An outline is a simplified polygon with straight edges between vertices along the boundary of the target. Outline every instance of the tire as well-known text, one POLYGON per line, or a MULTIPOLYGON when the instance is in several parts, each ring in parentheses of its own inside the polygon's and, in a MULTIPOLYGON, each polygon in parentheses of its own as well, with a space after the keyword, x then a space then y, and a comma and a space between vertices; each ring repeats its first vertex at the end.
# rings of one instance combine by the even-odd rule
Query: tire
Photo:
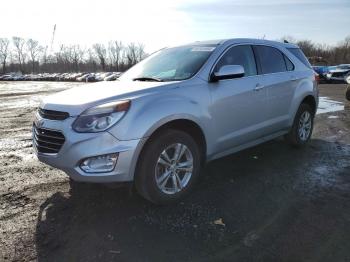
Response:
POLYGON ((350 100, 350 85, 348 85, 346 91, 346 98, 349 102, 350 100))
POLYGON ((199 176, 201 164, 201 152, 199 147, 193 138, 188 134, 182 131, 177 130, 167 129, 155 135, 145 146, 139 159, 135 176, 135 185, 138 193, 146 199, 156 204, 167 204, 175 202, 187 195, 193 187, 199 176), (179 159, 178 163, 173 159, 177 148, 183 153, 179 159), (189 164, 185 165, 187 163, 191 163, 192 158, 192 169, 189 164), (189 171, 192 170, 191 176, 189 171))
POLYGON ((285 137, 286 141, 290 144, 295 147, 301 147, 308 143, 311 137, 313 129, 314 111, 310 105, 305 103, 302 103, 299 107, 299 108, 294 119, 293 125, 290 130, 288 134, 285 137), (303 119, 305 119, 308 114, 310 118, 310 121, 306 123, 304 127, 309 127, 308 132, 305 130, 305 133, 301 132, 300 131, 301 126, 300 126, 303 119))

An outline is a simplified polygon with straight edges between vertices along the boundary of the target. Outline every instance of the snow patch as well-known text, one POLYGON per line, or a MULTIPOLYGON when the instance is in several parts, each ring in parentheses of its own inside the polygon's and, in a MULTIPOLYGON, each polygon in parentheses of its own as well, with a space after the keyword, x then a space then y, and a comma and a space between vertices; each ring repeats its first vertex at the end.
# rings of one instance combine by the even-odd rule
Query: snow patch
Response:
POLYGON ((332 115, 327 118, 331 119, 338 119, 340 117, 338 116, 332 115))
POLYGON ((328 97, 319 97, 319 103, 317 111, 317 114, 321 114, 326 113, 340 111, 344 110, 344 104, 341 102, 329 99, 328 97))

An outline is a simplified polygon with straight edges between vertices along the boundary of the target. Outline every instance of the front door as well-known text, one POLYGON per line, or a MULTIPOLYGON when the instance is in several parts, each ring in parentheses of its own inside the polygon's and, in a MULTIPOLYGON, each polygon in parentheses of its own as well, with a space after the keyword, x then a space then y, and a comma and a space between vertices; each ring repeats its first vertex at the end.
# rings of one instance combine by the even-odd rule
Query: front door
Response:
POLYGON ((222 80, 209 85, 212 98, 212 103, 210 109, 210 113, 214 124, 213 128, 216 135, 216 152, 218 153, 240 145, 246 144, 263 136, 264 127, 262 124, 266 116, 266 103, 267 95, 266 90, 260 81, 260 76, 257 75, 257 68, 252 47, 249 45, 234 46, 227 50, 219 60, 214 69, 215 73, 222 65, 242 65, 245 70, 245 74, 242 78, 222 80))

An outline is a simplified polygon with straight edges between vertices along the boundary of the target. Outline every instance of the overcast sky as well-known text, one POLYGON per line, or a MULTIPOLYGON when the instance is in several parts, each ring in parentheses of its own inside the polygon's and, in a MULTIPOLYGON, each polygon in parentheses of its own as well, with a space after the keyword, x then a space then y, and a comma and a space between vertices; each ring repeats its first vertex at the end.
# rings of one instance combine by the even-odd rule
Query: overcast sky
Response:
POLYGON ((249 37, 273 39, 279 39, 283 36, 292 36, 298 39, 310 39, 314 41, 329 44, 335 44, 350 34, 350 0, 215 0, 122 0, 100 0, 96 1, 78 0, 1 0, 0 31, 0 37, 21 36, 27 38, 31 37, 40 41, 42 45, 50 45, 53 26, 57 25, 55 40, 55 48, 59 43, 68 44, 80 44, 85 47, 97 42, 107 42, 111 40, 131 41, 144 43, 148 52, 167 46, 200 40, 240 37, 249 37))

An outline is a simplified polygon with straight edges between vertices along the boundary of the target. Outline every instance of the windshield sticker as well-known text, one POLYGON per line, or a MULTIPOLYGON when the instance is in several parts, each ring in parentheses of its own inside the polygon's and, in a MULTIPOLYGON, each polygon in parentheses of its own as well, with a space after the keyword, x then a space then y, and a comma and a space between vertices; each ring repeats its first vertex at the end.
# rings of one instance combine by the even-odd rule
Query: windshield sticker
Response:
POLYGON ((210 52, 214 50, 216 48, 214 47, 195 47, 190 50, 193 52, 210 52))

